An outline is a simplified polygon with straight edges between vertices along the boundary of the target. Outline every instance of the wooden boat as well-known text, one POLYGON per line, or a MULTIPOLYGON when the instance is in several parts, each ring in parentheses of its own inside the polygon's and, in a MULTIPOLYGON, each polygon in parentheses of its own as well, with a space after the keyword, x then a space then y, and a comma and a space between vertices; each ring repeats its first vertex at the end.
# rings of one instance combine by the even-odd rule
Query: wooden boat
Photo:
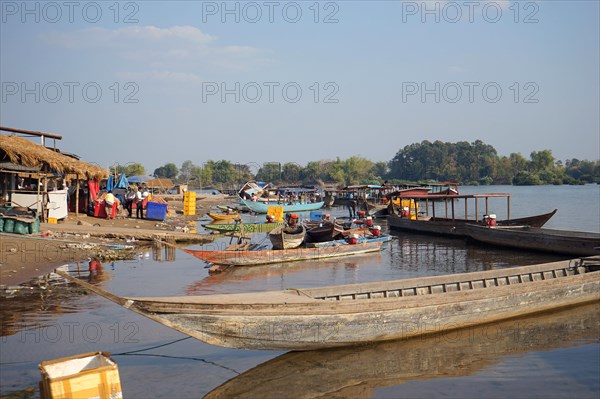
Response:
POLYGON ((276 350, 307 350, 365 344, 380 341, 403 339, 477 325, 575 305, 600 301, 600 256, 528 266, 440 276, 436 276, 370 283, 266 292, 235 294, 141 298, 123 298, 113 295, 61 272, 63 276, 129 309, 170 327, 208 343, 232 348, 276 350))
MULTIPOLYGON (((514 358, 522 354, 583 346, 597 341, 600 318, 600 304, 594 303, 537 315, 421 337, 414 339, 375 343, 363 346, 303 352, 288 352, 255 367, 227 381, 207 394, 203 399, 238 398, 288 398, 290 392, 302 392, 303 398, 321 398, 332 392, 339 398, 367 399, 375 396, 376 389, 415 381, 476 375, 496 367, 505 357, 514 358)), ((395 391, 386 391, 388 398, 395 391)), ((487 396, 479 390, 478 395, 482 397, 487 396)))
POLYGON ((208 229, 217 231, 222 232, 243 231, 245 233, 258 233, 269 232, 276 228, 284 225, 284 222, 274 222, 272 223, 242 223, 238 224, 232 223, 219 223, 203 224, 202 226, 208 229))
POLYGON ((240 217, 238 213, 234 213, 228 214, 224 213, 220 214, 216 213, 207 213, 208 216, 217 221, 226 220, 227 220, 231 221, 239 218, 240 217))
MULTIPOLYGON (((307 248, 323 248, 339 246, 344 246, 351 245, 344 239, 336 240, 324 242, 319 242, 309 243, 305 244, 307 248)), ((386 235, 374 236, 369 233, 358 238, 358 244, 368 243, 372 243, 377 242, 386 243, 392 240, 392 236, 386 235)), ((382 248, 386 246, 384 245, 382 248)))
POLYGON ((288 204, 270 203, 256 202, 244 200, 241 200, 242 203, 248 207, 252 211, 256 213, 266 214, 269 206, 273 206, 274 205, 283 207, 283 212, 299 212, 315 210, 319 209, 324 206, 324 201, 312 203, 300 203, 288 204))
POLYGON ((306 228, 306 236, 308 242, 321 242, 330 241, 334 239, 342 233, 344 229, 343 226, 333 221, 305 221, 304 224, 306 228))
POLYGON ((298 248, 304 241, 306 234, 306 228, 301 223, 297 226, 293 227, 285 226, 281 226, 273 230, 269 234, 269 238, 272 244, 273 249, 277 250, 298 248))
MULTIPOLYGON (((388 215, 387 220, 389 228, 394 229, 398 229, 422 233, 443 235, 459 237, 469 237, 465 227, 468 224, 476 224, 479 222, 471 219, 462 219, 458 218, 454 219, 434 217, 419 217, 415 220, 397 215, 388 215)), ((557 208, 551 212, 544 214, 508 220, 501 220, 496 223, 500 226, 520 226, 527 225, 533 227, 541 227, 557 212, 557 208)))
POLYGON ((580 256, 587 256, 600 254, 600 233, 559 230, 541 228, 537 228, 526 226, 511 226, 505 227, 499 226, 491 228, 485 226, 470 224, 464 225, 468 236, 475 240, 488 244, 522 249, 557 253, 562 254, 580 256))
POLYGON ((324 248, 307 248, 303 247, 294 249, 279 250, 237 251, 221 251, 191 250, 182 248, 183 251, 188 253, 211 264, 229 266, 251 266, 289 262, 319 260, 323 259, 355 255, 378 251, 382 249, 382 242, 368 242, 366 243, 351 245, 350 244, 337 246, 331 245, 324 248))

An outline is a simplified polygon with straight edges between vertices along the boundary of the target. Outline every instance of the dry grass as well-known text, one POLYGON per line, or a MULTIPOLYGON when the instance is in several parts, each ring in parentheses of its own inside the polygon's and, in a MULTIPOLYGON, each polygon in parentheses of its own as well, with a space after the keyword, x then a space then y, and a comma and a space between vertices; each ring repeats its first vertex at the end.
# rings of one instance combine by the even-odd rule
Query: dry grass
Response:
POLYGON ((47 171, 55 171, 64 174, 76 174, 82 177, 101 179, 107 177, 110 173, 105 169, 73 158, 54 151, 33 142, 25 138, 12 135, 0 135, 0 160, 9 161, 13 163, 29 167, 41 167, 47 171))

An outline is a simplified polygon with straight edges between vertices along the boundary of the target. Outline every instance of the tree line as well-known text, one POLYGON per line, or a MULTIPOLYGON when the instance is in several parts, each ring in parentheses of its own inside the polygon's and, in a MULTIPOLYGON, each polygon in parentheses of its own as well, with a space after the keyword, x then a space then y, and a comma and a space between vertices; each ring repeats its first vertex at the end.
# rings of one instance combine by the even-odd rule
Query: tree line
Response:
MULTIPOLYGON (((480 185, 503 184, 523 185, 600 183, 600 161, 569 159, 564 162, 553 157, 551 150, 533 151, 528 159, 518 153, 512 153, 508 156, 499 156, 495 148, 478 140, 471 143, 464 141, 453 143, 439 141, 431 142, 425 141, 408 145, 398 151, 392 160, 375 162, 360 156, 354 156, 344 159, 312 161, 303 166, 296 163, 265 162, 261 165, 234 163, 228 160, 208 161, 198 165, 187 159, 179 168, 173 163, 168 163, 154 170, 153 175, 172 179, 180 183, 186 183, 193 187, 234 188, 247 181, 254 180, 283 184, 329 184, 340 185, 393 183, 439 181, 453 181, 463 185, 480 185)), ((141 164, 135 163, 127 166, 117 166, 112 170, 132 175, 145 174, 145 169, 141 164)))

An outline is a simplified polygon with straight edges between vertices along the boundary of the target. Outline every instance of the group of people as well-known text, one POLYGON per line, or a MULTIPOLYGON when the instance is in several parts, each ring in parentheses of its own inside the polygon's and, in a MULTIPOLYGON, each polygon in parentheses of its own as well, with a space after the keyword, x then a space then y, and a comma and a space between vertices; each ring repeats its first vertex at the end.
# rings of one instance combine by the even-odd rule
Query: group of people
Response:
POLYGON ((136 205, 136 218, 140 219, 144 219, 144 212, 143 214, 145 200, 146 202, 149 196, 149 192, 145 184, 136 188, 131 186, 127 188, 125 195, 125 207, 128 212, 128 217, 131 218, 133 213, 133 203, 137 204, 136 205))
POLYGON ((112 219, 121 202, 123 202, 130 218, 133 216, 133 204, 136 203, 136 217, 138 218, 144 219, 144 205, 149 196, 149 192, 145 185, 139 187, 129 186, 126 191, 123 199, 120 195, 115 195, 111 189, 98 198, 104 201, 104 207, 106 215, 106 219, 112 219))

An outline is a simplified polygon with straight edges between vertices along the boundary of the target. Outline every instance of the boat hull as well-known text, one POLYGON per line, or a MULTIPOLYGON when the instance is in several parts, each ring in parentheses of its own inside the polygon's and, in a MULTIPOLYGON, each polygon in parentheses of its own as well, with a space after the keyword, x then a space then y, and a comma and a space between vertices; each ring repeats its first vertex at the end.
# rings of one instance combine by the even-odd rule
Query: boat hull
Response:
POLYGON ((306 350, 366 344, 371 342, 403 339, 457 329, 600 300, 600 256, 583 260, 563 261, 522 267, 371 283, 267 292, 236 294, 147 298, 121 298, 60 271, 61 275, 129 309, 170 327, 208 343, 233 348, 275 350, 306 350))
POLYGON ((289 232, 290 227, 282 226, 275 229, 270 232, 269 237, 273 247, 273 249, 277 250, 292 249, 298 248, 304 241, 306 234, 306 230, 304 226, 301 225, 297 227, 295 232, 289 232))
POLYGON ((269 206, 283 206, 283 212, 299 212, 315 210, 319 209, 324 206, 324 202, 308 203, 284 204, 255 202, 251 201, 243 200, 241 202, 245 205, 252 211, 256 213, 266 214, 269 206))
POLYGON ((529 250, 540 251, 579 256, 588 256, 595 255, 600 253, 600 233, 592 233, 571 231, 567 231, 539 228, 520 227, 514 228, 504 228, 500 227, 492 228, 469 224, 465 226, 467 234, 473 239, 480 242, 494 245, 529 250))
POLYGON ((284 222, 274 222, 272 223, 244 223, 240 224, 230 223, 218 223, 204 224, 203 227, 212 230, 223 232, 239 231, 241 230, 245 233, 256 233, 269 232, 278 227, 284 225, 284 222))
POLYGON ((218 221, 227 220, 231 221, 236 219, 240 217, 238 213, 232 214, 223 214, 207 213, 208 216, 214 220, 218 221))
POLYGON ((217 265, 234 266, 249 266, 269 264, 322 259, 361 254, 379 251, 383 242, 369 242, 369 243, 350 245, 331 246, 324 248, 301 248, 285 250, 243 251, 204 251, 181 249, 186 252, 209 263, 217 265))
MULTIPOLYGON (((325 299, 302 302, 304 292, 311 294, 311 290, 299 290, 296 296, 290 295, 285 303, 262 303, 258 301, 229 306, 224 302, 218 310, 160 314, 162 306, 154 304, 149 307, 170 324, 178 326, 189 334, 210 344, 241 349, 280 350, 310 350, 333 347, 360 345, 372 342, 403 339, 457 329, 600 300, 600 272, 550 279, 549 275, 555 267, 544 271, 531 273, 532 281, 516 284, 516 278, 508 277, 515 285, 496 277, 482 280, 487 282, 488 286, 467 290, 465 286, 479 279, 458 282, 464 286, 464 290, 432 294, 423 293, 409 296, 384 298, 368 299, 366 292, 363 299, 325 299)), ((267 299, 270 293, 259 293, 267 299)), ((530 276, 525 272, 514 276, 530 276)), ((428 281, 436 281, 435 277, 428 281)))
MULTIPOLYGON (((462 219, 429 218, 421 220, 414 220, 396 215, 387 215, 388 226, 393 229, 397 229, 421 233, 461 237, 468 237, 469 234, 466 228, 466 224, 476 224, 478 221, 462 219)), ((512 226, 521 225, 527 225, 533 227, 541 227, 555 214, 557 210, 544 214, 515 219, 498 221, 498 225, 512 226)))

